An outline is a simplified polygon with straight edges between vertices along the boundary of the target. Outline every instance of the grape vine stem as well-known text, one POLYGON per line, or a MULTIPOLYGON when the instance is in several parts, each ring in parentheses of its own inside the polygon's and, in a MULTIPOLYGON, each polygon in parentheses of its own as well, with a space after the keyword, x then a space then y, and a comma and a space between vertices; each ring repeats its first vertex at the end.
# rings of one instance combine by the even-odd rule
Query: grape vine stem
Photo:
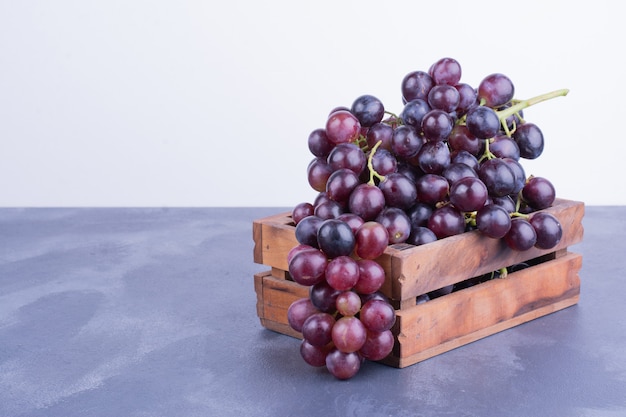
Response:
POLYGON ((511 133, 506 123, 506 119, 510 116, 515 114, 526 108, 539 103, 545 101, 561 96, 565 96, 569 93, 569 89, 561 89, 546 93, 524 100, 520 100, 510 107, 496 112, 497 115, 508 137, 510 137, 511 133))
POLYGON ((375 177, 382 181, 386 178, 376 172, 373 166, 373 157, 381 143, 382 143, 382 140, 379 140, 373 147, 370 152, 367 162, 367 166, 369 170, 370 174, 370 178, 368 184, 371 185, 375 185, 375 181, 374 179, 375 177))

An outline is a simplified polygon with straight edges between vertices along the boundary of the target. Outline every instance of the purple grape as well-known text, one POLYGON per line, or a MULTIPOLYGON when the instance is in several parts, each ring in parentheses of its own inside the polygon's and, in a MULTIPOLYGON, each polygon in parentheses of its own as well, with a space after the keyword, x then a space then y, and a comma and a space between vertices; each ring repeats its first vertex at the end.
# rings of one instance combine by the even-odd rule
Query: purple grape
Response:
POLYGON ((450 164, 450 151, 446 142, 442 141, 438 141, 434 142, 425 142, 417 156, 417 162, 420 168, 424 173, 441 174, 446 167, 450 164))
POLYGON ((402 98, 405 103, 415 99, 421 99, 426 101, 430 90, 435 84, 431 76, 427 72, 421 71, 414 71, 405 75, 401 83, 402 98))
POLYGON ((494 110, 486 106, 476 106, 469 110, 466 115, 466 125, 470 133, 475 137, 479 139, 489 139, 495 136, 500 129, 500 122, 498 117, 494 110))
POLYGON ((511 225, 510 229, 504 237, 505 242, 511 249, 519 251, 524 251, 533 247, 537 240, 537 235, 533 226, 526 220, 522 218, 515 218, 511 220, 511 225))
POLYGON ((462 73, 461 67, 458 61, 452 58, 447 57, 439 60, 430 67, 429 72, 435 84, 442 84, 455 85, 459 83, 462 73))
POLYGON ((449 205, 448 205, 435 209, 428 222, 428 228, 434 232, 438 239, 460 234, 465 231, 465 219, 462 213, 457 209, 449 205))
POLYGON ((424 115, 421 124, 421 130, 423 133, 425 138, 430 141, 442 141, 448 138, 454 126, 454 122, 451 116, 445 111, 437 109, 433 109, 424 115))
POLYGON ((556 192, 552 183, 544 177, 530 177, 522 189, 522 197, 527 204, 535 210, 541 210, 549 207, 554 203, 556 196, 556 192))
POLYGON ((486 186, 490 195, 495 196, 504 196, 512 193, 515 188, 515 175, 513 171, 506 162, 498 158, 493 158, 482 162, 478 170, 478 176, 486 186))
POLYGON ((308 146, 311 153, 317 157, 326 158, 334 147, 336 145, 330 141, 327 136, 325 129, 319 128, 311 132, 308 138, 308 146))
POLYGON ((383 103, 377 98, 371 95, 362 95, 353 102, 351 109, 351 113, 354 114, 359 121, 361 126, 365 127, 369 127, 381 121, 384 115, 384 111, 385 111, 383 103))
POLYGON ((353 191, 349 198, 349 204, 348 202, 349 211, 357 215, 365 221, 372 220, 377 217, 386 205, 385 198, 382 190, 376 186, 365 183, 363 184, 359 184, 353 191))
POLYGON ((384 195, 384 200, 388 207, 397 207, 403 209, 407 209, 416 202, 417 192, 415 184, 405 176, 399 173, 392 173, 387 175, 384 180, 380 182, 378 186, 384 195))
POLYGON ((410 219, 403 209, 393 207, 386 207, 375 220, 377 222, 383 225, 387 229, 389 238, 389 244, 402 243, 409 237, 411 229, 410 219))
POLYGON ((535 230, 537 235, 537 240, 535 244, 536 247, 542 249, 553 249, 560 241, 563 234, 563 230, 561 224, 555 216, 546 212, 537 212, 530 217, 529 221, 535 230))
POLYGON ((520 150, 520 154, 521 158, 532 160, 538 158, 543 153, 544 145, 544 138, 541 130, 534 123, 524 123, 519 125, 512 136, 513 139, 517 144, 520 150))
POLYGON ((342 143, 335 146, 327 157, 327 161, 332 170, 336 171, 340 169, 349 169, 359 176, 366 166, 366 157, 362 150, 358 146, 353 143, 342 143))
POLYGON ((498 73, 487 75, 480 83, 478 89, 478 99, 484 101, 484 105, 490 107, 495 108, 503 105, 509 102, 514 97, 514 87, 512 82, 506 75, 498 73))
POLYGON ((471 212, 481 209, 487 200, 488 194, 487 188, 483 182, 479 179, 474 177, 464 177, 455 182, 451 185, 449 194, 450 202, 458 209, 463 212, 471 212))
POLYGON ((511 225, 511 220, 509 212, 504 208, 495 204, 487 204, 478 210, 476 214, 476 224, 479 231, 490 238, 499 239, 504 237, 510 229, 511 225))
POLYGON ((318 246, 323 253, 329 258, 332 259, 343 255, 347 256, 351 254, 355 245, 355 238, 349 225, 341 220, 333 219, 329 219, 322 222, 319 226, 317 234, 318 246))
POLYGON ((458 90, 452 85, 443 84, 434 86, 430 91, 428 97, 428 104, 433 109, 438 109, 448 113, 454 112, 457 108, 460 102, 460 95, 458 90))

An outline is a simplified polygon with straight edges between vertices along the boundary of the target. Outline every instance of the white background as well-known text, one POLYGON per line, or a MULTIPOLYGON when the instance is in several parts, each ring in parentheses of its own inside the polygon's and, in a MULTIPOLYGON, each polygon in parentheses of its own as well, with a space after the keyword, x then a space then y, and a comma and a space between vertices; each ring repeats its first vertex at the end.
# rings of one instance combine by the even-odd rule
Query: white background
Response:
POLYGON ((0 206, 291 206, 316 196, 306 181, 306 167, 312 157, 306 143, 309 132, 323 125, 328 111, 339 105, 349 105, 360 94, 374 94, 393 112, 401 112, 400 82, 407 72, 427 68, 444 55, 456 58, 462 64, 463 81, 476 86, 484 75, 494 72, 506 73, 516 85, 516 98, 528 98, 554 89, 570 88, 570 95, 525 110, 526 119, 540 125, 546 140, 545 152, 537 161, 523 161, 527 173, 546 177, 553 181, 559 196, 595 205, 626 204, 623 184, 626 149, 623 125, 625 98, 624 41, 626 33, 618 2, 525 1, 521 2, 481 1, 251 1, 129 0, 73 1, 0 0, 0 206))

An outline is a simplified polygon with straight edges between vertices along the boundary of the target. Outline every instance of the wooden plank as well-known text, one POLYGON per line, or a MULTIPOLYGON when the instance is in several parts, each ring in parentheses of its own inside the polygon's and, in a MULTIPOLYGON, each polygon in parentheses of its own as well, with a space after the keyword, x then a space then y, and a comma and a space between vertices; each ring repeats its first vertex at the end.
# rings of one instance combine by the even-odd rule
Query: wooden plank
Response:
POLYGON ((282 213, 257 220, 253 222, 253 238, 255 243, 254 250, 254 262, 283 270, 288 272, 287 254, 298 243, 295 237, 295 227, 289 213, 282 213))
POLYGON ((524 251, 510 250, 502 239, 492 239, 484 236, 478 231, 469 232, 439 240, 426 245, 416 246, 403 245, 400 250, 392 246, 382 255, 391 257, 387 278, 391 284, 391 292, 385 294, 394 300, 404 300, 477 276, 556 251, 562 250, 581 241, 583 237, 582 219, 584 214, 584 203, 566 200, 558 200, 553 206, 544 210, 556 216, 563 228, 563 236, 557 247, 547 250, 534 248, 524 251))
POLYGON ((408 309, 396 311, 397 319, 393 331, 398 339, 392 356, 386 359, 386 363, 399 367, 405 367, 487 336, 578 303, 580 291, 580 280, 578 273, 582 265, 582 255, 569 253, 558 258, 514 273, 505 279, 497 279, 444 296, 408 309))

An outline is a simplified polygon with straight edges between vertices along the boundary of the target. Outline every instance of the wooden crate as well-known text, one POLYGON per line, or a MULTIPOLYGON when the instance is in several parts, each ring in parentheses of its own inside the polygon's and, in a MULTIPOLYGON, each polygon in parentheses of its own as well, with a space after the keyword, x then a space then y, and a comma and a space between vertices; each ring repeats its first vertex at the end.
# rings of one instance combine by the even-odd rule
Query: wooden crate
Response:
MULTIPOLYGON (((381 291, 388 296, 396 309, 397 319, 392 330, 396 339, 393 353, 381 362, 402 368, 498 332, 575 304, 579 301, 580 281, 578 273, 582 266, 582 256, 568 251, 568 247, 580 242, 583 236, 584 203, 557 198, 553 207, 544 210, 558 217, 563 229, 563 236, 558 246, 550 250, 531 249, 523 252, 510 250, 503 241, 485 237, 476 231, 446 238, 421 246, 402 244, 389 246, 383 255, 377 260, 385 269, 386 281, 381 291), (420 304, 416 304, 417 297, 428 292, 522 262, 528 262, 533 266, 510 274, 507 278, 491 280, 420 304)), ((291 281, 288 273, 287 252, 297 244, 294 225, 288 212, 253 221, 254 261, 272 268, 254 276, 257 298, 257 312, 262 325, 269 329, 295 337, 302 337, 288 326, 286 313, 291 302, 308 295, 308 288, 291 281)))

